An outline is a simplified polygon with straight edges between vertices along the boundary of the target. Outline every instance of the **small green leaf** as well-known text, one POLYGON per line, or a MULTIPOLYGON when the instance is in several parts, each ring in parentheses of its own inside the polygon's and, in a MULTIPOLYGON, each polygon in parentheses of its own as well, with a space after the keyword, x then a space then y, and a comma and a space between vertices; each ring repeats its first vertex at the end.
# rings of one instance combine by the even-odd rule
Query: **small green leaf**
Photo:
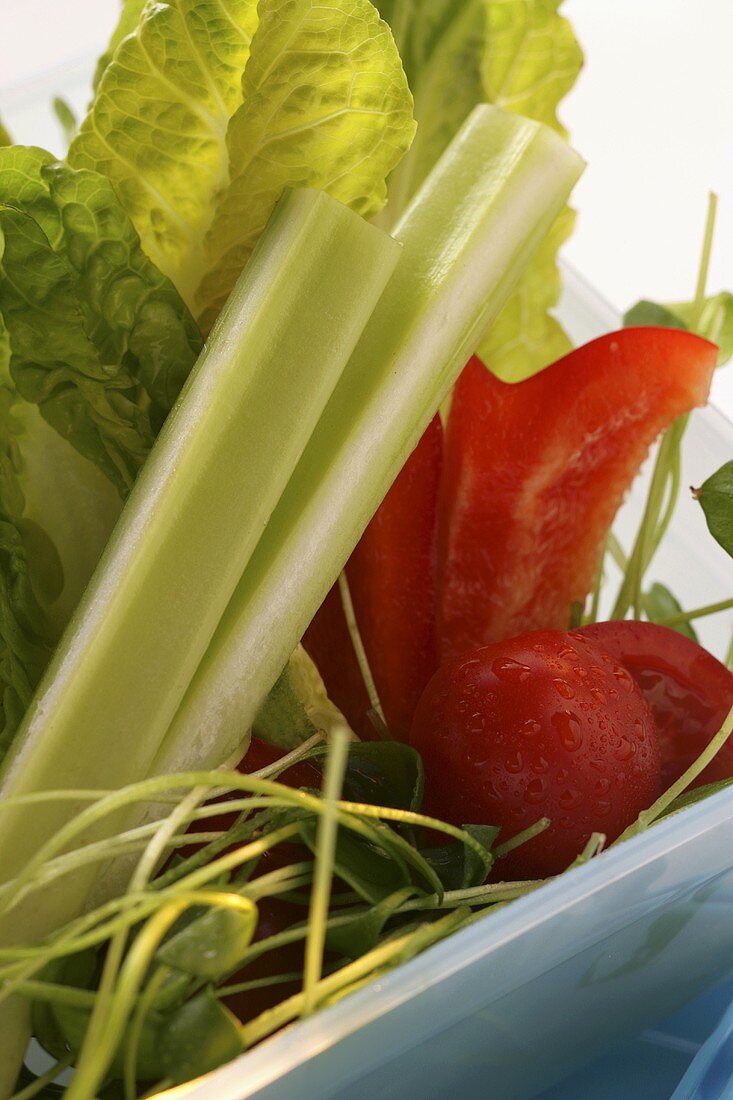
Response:
MULTIPOLYGON (((348 884, 371 904, 375 904, 409 883, 409 877, 403 863, 390 852, 345 829, 339 829, 334 862, 334 875, 348 884)), ((312 819, 303 822, 300 830, 303 841, 314 854, 316 850, 317 822, 312 819)))
POLYGON ((173 934, 157 951, 158 960, 168 966, 208 981, 214 981, 235 970, 251 941, 257 926, 258 915, 256 905, 243 897, 237 908, 218 907, 210 909, 198 917, 179 932, 173 934))
POLYGON ((728 788, 733 785, 733 778, 729 778, 686 791, 672 802, 660 817, 666 817, 678 812, 728 788))
POLYGON ((709 530, 715 539, 729 555, 733 556, 733 459, 725 464, 704 483, 694 494, 703 509, 709 530))
POLYGON ((647 300, 640 300, 625 313, 623 319, 623 327, 661 327, 681 329, 687 331, 687 325, 666 306, 647 300))
POLYGON ((362 802, 406 810, 419 811, 422 803, 424 784, 424 772, 421 757, 412 747, 399 742, 363 742, 351 746, 344 784, 344 798, 349 801, 362 802))
POLYGON ((202 1075, 233 1059, 245 1049, 239 1025, 234 1016, 207 990, 179 1008, 172 1014, 166 1017, 159 1034, 160 1057, 167 1077, 175 1084, 183 1083, 202 1075))
MULTIPOLYGON (((704 300, 698 324, 694 328, 695 333, 719 346, 718 366, 724 365, 733 355, 733 293, 721 292, 704 300)), ((628 310, 624 317, 624 326, 659 326, 690 331, 698 309, 695 302, 684 302, 661 305, 644 299, 628 310)))
POLYGON ((485 882, 493 862, 492 848, 500 832, 499 826, 464 825, 462 829, 480 843, 486 855, 481 860, 476 852, 459 841, 454 841, 438 847, 422 849, 422 854, 437 874, 445 889, 450 890, 464 889, 480 885, 485 882))
POLYGON ((327 949, 347 958, 357 959, 375 947, 387 922, 404 903, 418 891, 413 887, 406 887, 386 897, 365 912, 357 914, 347 923, 329 930, 326 939, 327 949))
MULTIPOLYGON (((684 613, 681 605, 668 588, 660 583, 656 582, 651 587, 642 597, 642 607, 648 619, 652 622, 661 622, 684 613)), ((690 622, 681 622, 673 628, 694 641, 697 641, 697 635, 690 622)))

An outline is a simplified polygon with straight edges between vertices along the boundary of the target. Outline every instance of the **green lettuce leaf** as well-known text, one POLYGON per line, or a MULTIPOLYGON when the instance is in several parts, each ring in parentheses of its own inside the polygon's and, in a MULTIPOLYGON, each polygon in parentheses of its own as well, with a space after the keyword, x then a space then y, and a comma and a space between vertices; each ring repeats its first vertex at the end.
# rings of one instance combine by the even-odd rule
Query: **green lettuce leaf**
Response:
POLYGON ((67 145, 71 142, 78 128, 78 119, 71 105, 61 97, 57 96, 53 99, 52 106, 53 110, 62 132, 63 137, 67 145))
POLYGON ((5 146, 11 144, 11 138, 8 131, 0 119, 0 147, 5 146))
POLYGON ((130 0, 108 51, 92 108, 69 152, 69 162, 76 168, 92 168, 111 178, 149 256, 201 315, 207 329, 218 313, 284 189, 301 186, 323 189, 367 218, 379 212, 386 198, 385 179, 408 147, 413 136, 412 101, 394 40, 369 0, 259 0, 199 0, 170 0, 141 7, 130 0))
POLYGON ((254 37, 243 81, 243 103, 232 117, 227 136, 231 181, 219 202, 215 219, 206 239, 207 272, 197 296, 205 330, 211 325, 248 258, 280 195, 286 187, 308 187, 325 191, 367 219, 380 211, 386 199, 386 177, 404 154, 413 137, 412 102, 394 40, 369 0, 268 0, 260 5, 260 23, 254 37))
MULTIPOLYGON (((569 22, 559 14, 560 0, 486 0, 488 32, 482 68, 484 88, 488 100, 498 106, 544 123, 565 136, 566 132, 557 118, 557 106, 575 82, 582 65, 582 53, 569 22)), ((574 228, 574 213, 566 207, 549 233, 501 314, 477 349, 479 355, 495 374, 507 381, 518 381, 534 374, 570 350, 570 341, 550 311, 559 302, 561 283, 556 257, 560 248, 574 228)))
POLYGON ((0 758, 4 754, 49 658, 96 565, 131 484, 202 345, 196 325, 174 289, 142 253, 138 239, 108 180, 93 173, 74 171, 40 149, 13 146, 0 149, 0 711, 0 758))
POLYGON ((5 240, 0 279, 0 301, 11 344, 11 374, 22 398, 38 406, 44 418, 81 453, 97 465, 125 496, 201 347, 197 329, 176 292, 142 253, 137 236, 107 180, 94 173, 73 171, 40 150, 12 147, 0 151, 0 221, 5 240))
MULTIPOLYGON (((226 133, 229 120, 242 100, 242 76, 257 22, 257 0, 162 0, 145 5, 135 31, 112 42, 113 57, 102 70, 92 107, 69 151, 68 160, 73 167, 94 169, 111 179, 141 238, 144 248, 160 271, 168 276, 189 301, 202 273, 201 248, 204 234, 213 220, 217 194, 229 181, 226 133)), ((135 4, 125 14, 125 32, 137 13, 135 4)))
MULTIPOLYGON (((415 99, 418 133, 412 148, 390 178, 388 203, 382 223, 394 224, 473 106, 486 101, 546 124, 566 135, 556 116, 557 105, 573 84, 581 68, 582 54, 569 23, 559 13, 560 0, 377 0, 379 9, 392 26, 415 99)), ((507 381, 518 381, 533 374, 571 349, 570 341, 550 311, 559 301, 561 286, 556 260, 558 250, 573 230, 574 216, 569 208, 564 209, 494 325, 476 349, 492 371, 507 381)))
POLYGON ((96 91, 102 76, 112 59, 120 43, 137 29, 144 8, 148 0, 122 0, 120 16, 106 49, 97 62, 93 79, 93 87, 96 91))
POLYGON ((388 200, 382 220, 385 224, 395 224, 414 194, 475 106, 486 99, 481 69, 487 34, 486 0, 375 0, 382 17, 391 25, 414 99, 418 129, 411 149, 389 178, 388 200))
POLYGON ((718 345, 719 349, 718 366, 722 366, 733 357, 733 294, 724 291, 705 298, 698 321, 696 302, 674 303, 663 305, 646 300, 641 300, 628 310, 624 317, 624 326, 660 326, 678 328, 689 331, 693 329, 699 335, 718 345))

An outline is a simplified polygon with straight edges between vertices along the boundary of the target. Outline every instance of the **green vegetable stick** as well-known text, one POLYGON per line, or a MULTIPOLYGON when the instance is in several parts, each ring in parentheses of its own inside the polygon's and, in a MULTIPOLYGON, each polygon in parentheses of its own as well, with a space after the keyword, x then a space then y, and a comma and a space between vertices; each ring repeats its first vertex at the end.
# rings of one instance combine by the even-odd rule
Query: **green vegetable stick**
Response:
MULTIPOLYGON (((0 795, 4 798, 52 788, 118 787, 145 775, 258 540, 397 261, 401 249, 394 240, 322 192, 294 191, 280 204, 139 477, 108 548, 30 708, 1 774, 0 795)), ((80 808, 66 801, 33 808, 0 806, 0 882, 12 878, 44 841, 80 808)), ((40 900, 34 895, 0 919, 0 942, 36 941, 78 911, 89 886, 89 875, 61 881, 40 900)), ((0 1091, 8 1057, 1 1047, 6 1018, 0 1018, 0 1091)))
POLYGON ((401 260, 351 359, 235 593, 154 764, 155 775, 187 769, 188 765, 217 766, 232 755, 259 707, 401 467, 554 220, 582 170, 582 162, 560 137, 544 126, 484 105, 474 110, 393 231, 403 248, 401 260))

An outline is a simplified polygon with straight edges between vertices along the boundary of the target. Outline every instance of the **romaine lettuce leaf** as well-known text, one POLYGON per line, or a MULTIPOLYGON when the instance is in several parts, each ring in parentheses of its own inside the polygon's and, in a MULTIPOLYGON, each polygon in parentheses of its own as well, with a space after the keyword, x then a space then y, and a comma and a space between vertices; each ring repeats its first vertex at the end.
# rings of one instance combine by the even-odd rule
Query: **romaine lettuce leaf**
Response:
POLYGON ((486 0, 375 0, 382 17, 391 25, 414 99, 418 130, 410 150, 389 178, 388 203, 382 221, 394 225, 414 194, 475 106, 485 100, 481 66, 487 31, 486 0))
MULTIPOLYGON (((112 181, 146 251, 158 268, 171 279, 189 301, 202 273, 201 244, 213 217, 218 192, 228 184, 228 159, 225 138, 228 121, 242 100, 242 77, 257 19, 256 0, 160 0, 146 5, 135 31, 115 44, 115 54, 102 73, 92 106, 67 154, 72 167, 96 169, 112 181)), ((126 13, 134 24, 135 6, 126 13)))
POLYGON ((0 758, 7 747, 58 638, 69 619, 100 556, 127 492, 202 345, 198 329, 175 290, 142 253, 139 241, 108 180, 89 172, 75 172, 42 150, 15 146, 0 149, 0 704, 0 758))
MULTIPOLYGON (((559 13, 560 0, 487 0, 488 34, 482 69, 484 88, 489 101, 501 107, 542 122, 566 136, 566 131, 557 119, 557 106, 573 85, 582 67, 582 54, 570 24, 559 13)), ((508 381, 517 381, 532 375, 570 350, 570 341, 550 311, 559 301, 561 284, 556 258, 560 247, 573 231, 574 213, 566 206, 551 230, 497 321, 477 349, 479 355, 498 376, 508 381)))
POLYGON ((136 30, 141 18, 143 10, 148 0, 122 0, 122 4, 119 19, 105 51, 98 60, 93 79, 93 87, 95 92, 103 74, 113 57, 117 48, 125 38, 136 30))
POLYGON ((10 338, 12 379, 22 398, 39 407, 44 418, 82 454, 94 462, 125 496, 201 347, 197 330, 176 292, 143 255, 136 234, 107 180, 94 173, 75 171, 39 150, 11 147, 0 152, 0 222, 5 241, 0 276, 0 303, 10 338))
MULTIPOLYGON (((562 0, 376 0, 382 14, 392 26, 415 98, 418 133, 412 149, 390 178, 388 203, 382 224, 394 224, 434 162, 457 131, 469 109, 482 100, 542 122, 565 135, 556 115, 557 105, 576 80, 582 63, 582 54, 569 23, 557 12, 562 0)), ((570 344, 558 322, 548 313, 560 296, 560 278, 556 263, 557 251, 573 229, 574 215, 565 208, 494 325, 476 349, 492 371, 510 382, 528 377, 569 350, 570 344)))
POLYGON ((392 36, 369 0, 233 0, 166 0, 141 6, 139 0, 129 0, 105 57, 94 103, 68 153, 71 166, 95 169, 111 179, 151 258, 210 325, 247 260, 279 196, 286 187, 306 186, 323 189, 365 216, 376 214, 385 201, 385 179, 408 147, 414 133, 411 98, 392 36))
POLYGON ((281 193, 288 187, 307 187, 323 190, 368 219, 379 211, 386 201, 386 177, 402 157, 414 136, 412 101, 394 39, 369 0, 265 0, 259 4, 260 19, 244 74, 243 102, 231 119, 227 136, 231 181, 218 202, 215 218, 206 239, 207 272, 196 299, 204 329, 210 327, 249 256, 281 193))

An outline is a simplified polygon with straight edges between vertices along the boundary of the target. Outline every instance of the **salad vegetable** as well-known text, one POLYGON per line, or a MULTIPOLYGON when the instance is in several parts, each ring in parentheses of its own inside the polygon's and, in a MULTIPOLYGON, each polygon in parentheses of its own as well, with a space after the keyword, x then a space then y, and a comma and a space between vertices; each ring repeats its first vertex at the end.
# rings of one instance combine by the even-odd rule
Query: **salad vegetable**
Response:
POLYGON ((423 693, 413 720, 411 742, 421 754, 426 770, 426 810, 434 816, 455 822, 489 821, 501 826, 502 839, 511 839, 532 825, 542 813, 551 823, 543 833, 509 853, 497 868, 502 877, 535 879, 557 874, 571 864, 595 830, 612 842, 655 798, 660 788, 660 747, 652 715, 630 672, 590 637, 546 629, 479 648, 444 662, 423 693))
MULTIPOLYGON (((390 734, 406 742, 415 708, 424 686, 438 667, 434 614, 437 578, 437 503, 442 455, 442 422, 435 417, 387 494, 348 562, 347 573, 358 628, 364 643, 379 702, 390 734)), ((376 729, 367 716, 370 707, 361 670, 353 659, 353 650, 342 607, 341 595, 335 588, 325 601, 305 635, 305 646, 328 681, 330 693, 361 737, 374 738, 376 729)))
MULTIPOLYGON (((5 799, 60 784, 71 787, 120 784, 147 773, 171 718, 351 352, 398 259, 399 247, 392 239, 319 191, 295 191, 281 203, 207 346, 134 489, 123 518, 6 761, 2 778, 5 799), (79 728, 95 731, 85 750, 79 742, 79 728)), ((66 821, 74 808, 60 803, 30 817, 22 807, 4 812, 0 820, 3 877, 16 873, 39 845, 66 821)), ((43 935, 55 926, 54 907, 50 901, 32 918, 43 935)), ((80 883, 58 899, 61 914, 74 912, 80 883)), ((14 917, 25 935, 27 913, 14 917)), ((5 940, 14 934, 6 921, 2 929, 5 940)))
MULTIPOLYGON (((732 296, 705 290, 716 206, 712 197, 695 301, 671 306, 638 303, 623 329, 574 351, 551 311, 560 294, 556 252, 573 225, 567 202, 583 162, 566 144, 557 106, 581 67, 579 44, 553 0, 124 0, 81 126, 62 103, 56 112, 71 141, 66 159, 0 139, 0 1097, 136 1100, 188 1081, 351 992, 486 914, 733 781, 733 674, 696 642, 695 621, 731 607, 729 598, 689 611, 647 570, 666 532, 680 487, 680 447, 689 411, 706 400, 713 368, 731 352, 732 296), (649 446, 663 431, 640 528, 628 555, 608 527, 649 446), (55 1065, 38 1073, 21 1064, 31 1032, 55 1065), (609 594, 609 561, 622 572, 619 590, 609 594)), ((713 535, 731 554, 730 462, 694 491, 713 535)))
POLYGON ((442 491, 439 609, 440 648, 444 657, 529 630, 566 627, 573 601, 584 602, 597 574, 603 540, 622 499, 650 444, 671 421, 706 401, 717 354, 717 348, 695 336, 674 331, 646 328, 622 330, 583 346, 522 385, 514 387, 493 378, 476 358, 469 364, 456 387, 446 433, 445 475, 442 491))

